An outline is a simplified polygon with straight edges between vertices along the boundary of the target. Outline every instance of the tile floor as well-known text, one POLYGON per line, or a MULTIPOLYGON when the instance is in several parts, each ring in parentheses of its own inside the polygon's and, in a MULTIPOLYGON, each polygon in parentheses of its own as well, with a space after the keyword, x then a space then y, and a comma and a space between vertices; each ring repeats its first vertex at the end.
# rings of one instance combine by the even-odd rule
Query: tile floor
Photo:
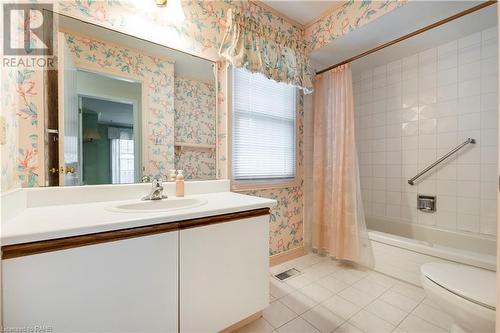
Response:
POLYGON ((450 318, 434 304, 426 298, 422 289, 375 272, 344 265, 336 261, 313 254, 309 254, 272 268, 270 273, 276 273, 292 267, 302 270, 302 274, 282 282, 270 276, 270 306, 264 310, 263 317, 239 330, 238 333, 305 332, 341 333, 354 332, 375 332, 420 333, 449 332, 450 318))

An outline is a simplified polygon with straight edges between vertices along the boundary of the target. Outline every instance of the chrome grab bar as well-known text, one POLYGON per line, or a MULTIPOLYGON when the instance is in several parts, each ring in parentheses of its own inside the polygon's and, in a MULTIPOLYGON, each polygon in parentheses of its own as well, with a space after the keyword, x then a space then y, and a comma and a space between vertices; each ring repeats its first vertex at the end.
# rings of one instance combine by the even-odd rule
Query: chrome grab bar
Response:
POLYGON ((462 143, 452 150, 427 167, 412 178, 408 180, 408 184, 412 185, 416 184, 414 182, 423 175, 448 158, 449 157, 464 147, 469 144, 474 144, 476 143, 475 139, 469 138, 464 142, 462 143))

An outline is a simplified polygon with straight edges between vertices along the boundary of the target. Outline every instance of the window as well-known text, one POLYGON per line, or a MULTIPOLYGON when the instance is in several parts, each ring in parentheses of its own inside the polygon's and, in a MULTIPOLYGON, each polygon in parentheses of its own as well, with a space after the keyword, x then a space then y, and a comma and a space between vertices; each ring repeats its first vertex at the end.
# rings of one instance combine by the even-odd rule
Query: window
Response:
POLYGON ((134 141, 126 139, 111 139, 111 157, 112 183, 115 184, 134 183, 134 141))
POLYGON ((260 182, 283 180, 291 180, 295 178, 296 170, 296 88, 290 85, 269 80, 260 74, 253 74, 243 69, 233 69, 232 80, 233 84, 232 143, 232 176, 235 181, 260 182))

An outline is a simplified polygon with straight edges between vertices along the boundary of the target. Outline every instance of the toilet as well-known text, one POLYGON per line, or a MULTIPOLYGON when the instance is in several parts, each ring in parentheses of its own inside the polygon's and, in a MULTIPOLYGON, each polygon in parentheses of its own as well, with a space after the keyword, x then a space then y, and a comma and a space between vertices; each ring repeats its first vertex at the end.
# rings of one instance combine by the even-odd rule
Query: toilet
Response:
POLYGON ((451 316, 454 322, 450 328, 450 332, 495 332, 496 287, 496 272, 470 266, 448 263, 428 263, 421 266, 421 279, 422 285, 428 297, 442 308, 442 310, 451 316))

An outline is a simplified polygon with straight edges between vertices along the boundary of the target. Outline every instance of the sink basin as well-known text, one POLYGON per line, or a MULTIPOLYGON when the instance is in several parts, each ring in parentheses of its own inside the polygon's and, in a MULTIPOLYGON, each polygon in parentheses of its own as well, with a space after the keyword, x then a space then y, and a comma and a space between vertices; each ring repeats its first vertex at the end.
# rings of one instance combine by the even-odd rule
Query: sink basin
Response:
POLYGON ((133 213, 148 212, 153 213, 162 212, 166 212, 176 210, 192 208, 206 204, 206 200, 203 200, 195 198, 173 198, 171 199, 156 200, 146 201, 140 201, 128 203, 123 204, 110 207, 109 206, 109 210, 117 212, 133 213))

